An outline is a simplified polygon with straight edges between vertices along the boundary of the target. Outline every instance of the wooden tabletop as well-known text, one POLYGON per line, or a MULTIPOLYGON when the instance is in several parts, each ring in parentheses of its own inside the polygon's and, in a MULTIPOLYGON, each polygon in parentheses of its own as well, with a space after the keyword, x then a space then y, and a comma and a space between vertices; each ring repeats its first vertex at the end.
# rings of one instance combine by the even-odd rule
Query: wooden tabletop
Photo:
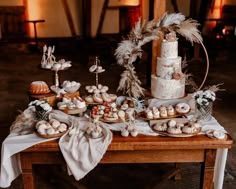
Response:
MULTIPOLYGON (((108 151, 113 151, 136 150, 148 150, 175 149, 212 149, 227 148, 231 148, 233 143, 232 139, 228 134, 226 139, 222 140, 212 139, 204 135, 198 135, 190 137, 180 138, 169 137, 155 136, 151 136, 139 135, 136 137, 123 137, 118 134, 114 134, 112 142, 108 147, 108 151)), ((59 151, 58 139, 54 140, 37 144, 25 150, 24 152, 43 151, 59 151)), ((92 140, 94 139, 89 139, 92 140)))

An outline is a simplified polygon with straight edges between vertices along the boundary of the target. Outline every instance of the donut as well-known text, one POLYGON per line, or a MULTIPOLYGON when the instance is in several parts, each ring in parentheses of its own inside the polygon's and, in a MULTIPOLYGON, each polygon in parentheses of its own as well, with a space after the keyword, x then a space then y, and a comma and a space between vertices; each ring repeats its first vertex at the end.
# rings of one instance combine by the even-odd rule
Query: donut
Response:
POLYGON ((186 103, 178 103, 175 108, 176 111, 181 114, 185 114, 189 112, 190 110, 190 106, 186 103))
POLYGON ((98 103, 103 103, 103 100, 101 95, 99 94, 94 94, 93 96, 93 100, 98 103))

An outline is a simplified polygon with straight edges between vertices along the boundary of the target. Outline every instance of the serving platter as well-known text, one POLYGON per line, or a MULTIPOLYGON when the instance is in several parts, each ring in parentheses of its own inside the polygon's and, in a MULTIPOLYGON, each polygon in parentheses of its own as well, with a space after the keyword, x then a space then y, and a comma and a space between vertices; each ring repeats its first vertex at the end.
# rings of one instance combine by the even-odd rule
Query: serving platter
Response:
POLYGON ((188 114, 191 110, 189 112, 185 113, 177 113, 177 112, 173 115, 169 115, 166 117, 155 118, 154 120, 154 118, 152 119, 147 118, 145 114, 145 111, 142 111, 138 113, 136 117, 140 119, 148 121, 155 120, 159 120, 168 119, 182 117, 188 114))
POLYGON ((43 135, 39 133, 36 131, 35 130, 36 135, 42 138, 43 138, 47 139, 60 137, 64 135, 68 130, 66 130, 66 131, 58 133, 59 134, 54 134, 48 135, 50 134, 44 135, 43 135))
POLYGON ((165 131, 159 131, 154 128, 155 124, 159 124, 161 125, 166 122, 166 123, 170 120, 174 120, 178 123, 183 123, 181 124, 187 125, 189 124, 189 120, 186 118, 174 118, 172 119, 167 119, 163 120, 165 119, 159 120, 151 120, 150 122, 150 126, 152 130, 162 136, 175 137, 191 137, 197 135, 201 132, 201 127, 197 128, 197 131, 193 133, 189 134, 185 133, 176 134, 172 134, 165 131))
POLYGON ((72 115, 79 114, 85 112, 87 109, 87 107, 83 107, 85 108, 75 108, 71 109, 67 108, 63 109, 58 109, 60 110, 67 114, 72 115))
POLYGON ((107 123, 123 123, 129 121, 127 119, 123 120, 119 118, 115 120, 109 120, 102 118, 98 119, 102 122, 107 123))

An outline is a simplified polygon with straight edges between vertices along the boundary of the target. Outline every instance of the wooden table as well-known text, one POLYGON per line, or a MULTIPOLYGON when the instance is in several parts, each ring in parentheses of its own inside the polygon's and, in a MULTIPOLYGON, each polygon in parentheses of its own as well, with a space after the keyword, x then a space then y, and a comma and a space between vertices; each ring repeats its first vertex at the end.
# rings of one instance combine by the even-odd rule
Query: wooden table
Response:
MULTIPOLYGON (((231 148, 232 144, 232 139, 228 135, 226 140, 221 140, 211 139, 203 135, 186 138, 178 138, 145 136, 141 135, 137 137, 129 137, 125 138, 114 134, 113 140, 100 163, 167 163, 190 162, 202 162, 201 181, 201 187, 205 189, 212 189, 213 181, 215 159, 216 157, 216 150, 222 148, 231 148)), ((21 152, 20 153, 20 158, 22 170, 24 189, 36 189, 32 167, 33 164, 60 164, 65 162, 59 148, 57 139, 53 141, 47 142, 35 145, 21 152)))

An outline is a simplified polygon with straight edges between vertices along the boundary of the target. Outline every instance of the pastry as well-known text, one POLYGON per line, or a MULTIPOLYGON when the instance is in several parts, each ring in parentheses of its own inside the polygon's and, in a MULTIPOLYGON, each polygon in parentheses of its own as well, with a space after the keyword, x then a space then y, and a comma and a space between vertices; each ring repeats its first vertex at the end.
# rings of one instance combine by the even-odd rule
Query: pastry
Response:
POLYGON ((105 93, 102 93, 101 95, 103 100, 106 102, 112 102, 112 99, 111 99, 109 94, 105 93))
POLYGON ((153 113, 153 118, 156 119, 160 118, 160 112, 157 107, 153 107, 152 111, 153 113))
POLYGON ((130 132, 126 129, 124 129, 121 131, 121 135, 124 137, 128 137, 129 133, 130 132))
POLYGON ((160 115, 162 118, 166 118, 168 116, 166 107, 161 107, 160 110, 160 115))
POLYGON ((81 109, 86 107, 86 103, 85 102, 82 98, 78 96, 79 97, 74 98, 73 102, 77 108, 81 109))
POLYGON ((92 96, 90 95, 84 98, 87 103, 93 103, 94 101, 92 96))
POLYGON ((103 100, 101 95, 99 94, 94 94, 93 97, 94 102, 101 103, 103 103, 103 100))
POLYGON ((150 110, 149 108, 145 110, 146 117, 149 119, 153 119, 153 114, 152 110, 150 110))
POLYGON ((65 123, 61 123, 58 128, 59 131, 62 132, 66 131, 67 129, 67 125, 65 123))
POLYGON ((198 132, 198 128, 193 125, 190 124, 185 126, 182 128, 183 133, 189 134, 193 134, 197 132, 198 132))
POLYGON ((30 84, 30 88, 29 90, 31 94, 46 94, 50 92, 48 85, 43 81, 34 81, 30 84))
POLYGON ((170 106, 167 106, 167 113, 170 117, 171 116, 175 115, 175 110, 173 106, 172 105, 168 105, 170 106))
POLYGON ((113 94, 109 94, 110 97, 112 101, 115 101, 117 99, 117 95, 113 94))
POLYGON ((153 127, 154 130, 163 132, 167 131, 167 127, 168 129, 167 124, 165 121, 164 123, 160 124, 154 124, 153 127))
POLYGON ((190 106, 186 103, 178 103, 175 108, 178 113, 185 114, 189 112, 190 110, 190 106))
POLYGON ((175 127, 177 123, 176 122, 175 120, 169 120, 168 123, 167 123, 169 127, 175 127))
POLYGON ((181 134, 182 132, 180 127, 174 126, 176 127, 168 127, 167 132, 171 134, 181 134))

